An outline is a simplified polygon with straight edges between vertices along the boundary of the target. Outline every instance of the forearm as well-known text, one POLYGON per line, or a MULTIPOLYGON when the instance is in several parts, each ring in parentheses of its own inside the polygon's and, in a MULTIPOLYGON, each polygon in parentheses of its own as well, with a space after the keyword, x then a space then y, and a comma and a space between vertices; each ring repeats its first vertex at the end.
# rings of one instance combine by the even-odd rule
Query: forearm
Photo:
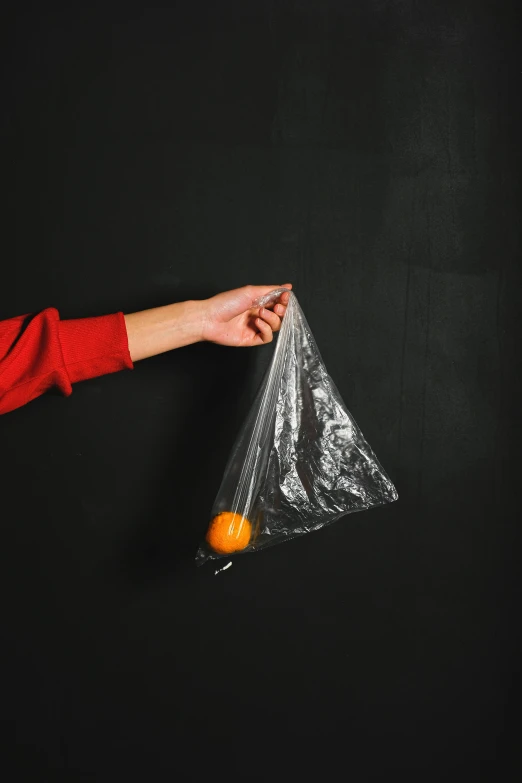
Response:
POLYGON ((133 362, 194 343, 202 341, 203 322, 202 302, 191 300, 129 314, 124 316, 127 331, 130 356, 133 362))

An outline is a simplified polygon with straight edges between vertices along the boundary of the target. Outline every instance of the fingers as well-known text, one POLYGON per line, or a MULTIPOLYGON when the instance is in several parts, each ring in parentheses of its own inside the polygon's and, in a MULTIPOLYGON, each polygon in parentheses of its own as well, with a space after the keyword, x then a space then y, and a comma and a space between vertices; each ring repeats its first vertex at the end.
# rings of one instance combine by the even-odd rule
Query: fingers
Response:
POLYGON ((281 321, 285 314, 290 297, 290 291, 293 285, 289 283, 282 286, 270 286, 264 287, 260 286, 256 287, 252 286, 248 287, 250 293, 258 295, 253 297, 253 299, 258 298, 261 293, 262 296, 280 288, 289 289, 282 294, 274 301, 262 308, 255 308, 252 313, 255 318, 255 326, 259 330, 254 339, 257 344, 266 344, 272 342, 274 332, 280 331, 281 325, 281 321))
POLYGON ((270 327, 273 331, 278 331, 281 326, 281 319, 278 314, 266 308, 260 308, 259 312, 259 316, 263 321, 267 322, 270 327))
MULTIPOLYGON (((277 307, 285 306, 284 310, 285 308, 286 310, 286 305, 288 304, 290 297, 290 293, 288 292, 284 292, 279 298, 279 303, 274 309, 277 307)), ((292 284, 287 284, 283 286, 282 287, 290 289, 292 288, 292 284)))
POLYGON ((269 324, 261 318, 259 316, 255 321, 256 325, 259 330, 258 336, 263 344, 269 344, 273 339, 273 332, 269 324))
POLYGON ((289 294, 284 294, 281 298, 281 303, 276 303, 278 304, 273 305, 273 310, 276 314, 282 318, 285 315, 289 298, 289 294))
MULTIPOLYGON (((288 304, 290 297, 290 292, 285 292, 280 296, 279 301, 274 307, 274 310, 278 315, 283 316, 286 311, 286 307, 288 304)), ((292 284, 286 284, 281 287, 292 289, 292 284)))
MULTIPOLYGON (((255 324, 259 331, 255 338, 258 344, 267 344, 272 342, 274 333, 280 330, 281 326, 281 321, 285 314, 290 294, 287 292, 282 294, 277 304, 272 304, 267 307, 259 308, 257 317, 255 319, 255 324)), ((291 284, 283 287, 291 288, 291 284)))
MULTIPOLYGON (((290 292, 286 292, 281 294, 278 300, 275 301, 266 305, 265 309, 271 310, 275 313, 281 318, 283 317, 286 311, 287 307, 290 297, 290 292)), ((288 284, 280 287, 290 288, 291 290, 292 284, 288 284)))

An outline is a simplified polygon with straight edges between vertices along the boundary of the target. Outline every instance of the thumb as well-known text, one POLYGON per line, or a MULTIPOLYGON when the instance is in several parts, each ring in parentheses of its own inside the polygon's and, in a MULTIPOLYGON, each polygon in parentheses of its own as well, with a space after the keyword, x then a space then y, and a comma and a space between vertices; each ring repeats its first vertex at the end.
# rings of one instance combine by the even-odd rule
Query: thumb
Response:
MULTIPOLYGON (((271 292, 284 287, 279 285, 271 285, 260 286, 248 285, 241 288, 225 292, 217 295, 211 300, 213 314, 219 318, 232 318, 256 307, 256 301, 261 297, 265 296, 271 292)), ((292 285, 288 283, 285 288, 291 289, 292 285)))
POLYGON ((254 307, 258 305, 260 299, 265 300, 261 303, 265 306, 270 307, 278 301, 280 297, 284 292, 280 290, 283 289, 292 290, 292 283, 282 285, 262 286, 249 286, 252 296, 252 302, 254 307), (269 296, 273 293, 273 297, 269 296))

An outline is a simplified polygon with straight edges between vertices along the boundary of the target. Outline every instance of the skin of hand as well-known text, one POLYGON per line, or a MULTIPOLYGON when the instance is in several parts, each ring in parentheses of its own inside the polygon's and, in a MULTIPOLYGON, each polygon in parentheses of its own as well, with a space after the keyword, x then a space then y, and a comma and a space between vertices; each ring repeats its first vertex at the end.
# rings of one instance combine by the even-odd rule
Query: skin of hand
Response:
POLYGON ((125 315, 130 355, 133 362, 196 342, 207 341, 226 346, 249 347, 270 343, 273 338, 273 333, 279 330, 289 299, 289 293, 283 293, 276 302, 265 308, 254 307, 254 301, 277 288, 292 288, 291 284, 267 286, 256 286, 250 285, 222 293, 208 299, 183 302, 125 315))

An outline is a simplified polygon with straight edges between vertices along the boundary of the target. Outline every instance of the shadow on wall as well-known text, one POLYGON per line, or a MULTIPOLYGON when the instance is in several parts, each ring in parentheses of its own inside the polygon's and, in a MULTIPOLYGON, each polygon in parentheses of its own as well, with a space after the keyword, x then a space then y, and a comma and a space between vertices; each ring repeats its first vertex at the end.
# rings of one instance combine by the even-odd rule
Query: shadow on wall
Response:
MULTIPOLYGON (((156 481, 150 484, 148 500, 120 558, 123 562, 124 577, 136 585, 166 579, 182 566, 195 567, 194 560, 198 546, 206 531, 214 498, 218 490, 229 453, 250 403, 250 381, 257 350, 230 348, 202 342, 165 355, 162 360, 176 365, 175 374, 185 379, 186 393, 184 410, 178 413, 176 435, 172 437, 172 451, 156 481)), ((173 298, 178 301, 207 298, 216 292, 198 288, 177 288, 173 298)))

